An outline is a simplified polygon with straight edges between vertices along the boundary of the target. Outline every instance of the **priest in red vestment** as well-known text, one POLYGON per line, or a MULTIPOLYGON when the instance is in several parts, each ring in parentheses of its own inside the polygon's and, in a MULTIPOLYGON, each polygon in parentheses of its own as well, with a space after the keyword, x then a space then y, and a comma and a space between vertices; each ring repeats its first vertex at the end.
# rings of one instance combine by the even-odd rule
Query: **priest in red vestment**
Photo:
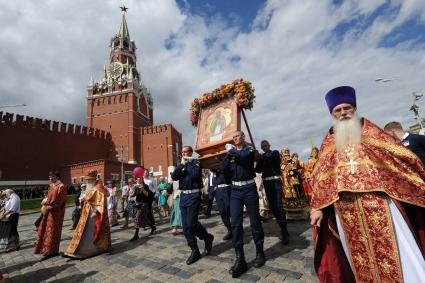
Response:
POLYGON ((325 282, 421 282, 425 276, 425 169, 417 156, 392 137, 368 120, 357 116, 355 89, 344 86, 333 89, 327 93, 325 99, 330 112, 334 119, 334 125, 324 138, 313 174, 313 191, 311 203, 311 222, 314 227, 314 237, 315 251, 314 262, 319 281, 325 282))
POLYGON ((43 203, 42 210, 42 219, 40 224, 37 229, 38 235, 35 245, 35 254, 41 254, 45 256, 56 256, 59 252, 59 247, 60 243, 67 196, 67 191, 65 186, 59 179, 59 172, 49 172, 49 179, 51 183, 50 187, 48 191, 47 200, 43 203))

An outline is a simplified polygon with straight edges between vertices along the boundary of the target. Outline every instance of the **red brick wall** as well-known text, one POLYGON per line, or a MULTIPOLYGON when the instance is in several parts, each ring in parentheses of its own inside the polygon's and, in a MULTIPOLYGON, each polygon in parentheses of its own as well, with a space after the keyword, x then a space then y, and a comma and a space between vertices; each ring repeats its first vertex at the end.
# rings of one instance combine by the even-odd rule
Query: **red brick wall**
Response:
POLYGON ((0 152, 0 169, 2 172, 2 177, 0 181, 9 180, 43 180, 48 178, 48 171, 55 170, 60 170, 63 166, 77 163, 89 160, 106 159, 111 157, 113 145, 110 134, 103 131, 92 129, 82 126, 63 123, 30 117, 26 117, 9 113, 4 114, 0 111, 0 137, 1 141, 0 152))
POLYGON ((147 127, 142 128, 142 146, 143 156, 141 157, 143 160, 143 165, 147 168, 153 167, 154 171, 158 171, 160 165, 162 169, 163 175, 167 175, 168 166, 172 166, 177 164, 179 152, 177 152, 176 143, 178 144, 178 150, 181 151, 182 141, 181 134, 170 124, 147 127))

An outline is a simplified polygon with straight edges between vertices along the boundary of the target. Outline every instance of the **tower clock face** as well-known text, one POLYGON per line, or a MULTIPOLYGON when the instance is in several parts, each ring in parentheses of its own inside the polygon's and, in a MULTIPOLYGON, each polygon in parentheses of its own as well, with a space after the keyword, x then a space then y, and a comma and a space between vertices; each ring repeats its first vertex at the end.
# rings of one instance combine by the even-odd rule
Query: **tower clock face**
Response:
POLYGON ((107 73, 109 77, 116 78, 120 76, 122 74, 123 70, 123 65, 119 62, 114 62, 110 64, 107 69, 107 73))

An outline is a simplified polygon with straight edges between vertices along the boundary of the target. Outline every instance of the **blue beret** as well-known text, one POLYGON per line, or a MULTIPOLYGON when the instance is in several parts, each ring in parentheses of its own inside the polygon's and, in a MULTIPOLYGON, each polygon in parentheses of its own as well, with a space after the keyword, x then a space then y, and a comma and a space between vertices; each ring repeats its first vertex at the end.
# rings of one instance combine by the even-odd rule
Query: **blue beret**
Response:
POLYGON ((333 108, 337 106, 338 105, 346 103, 356 107, 356 100, 355 89, 349 86, 341 86, 333 89, 328 92, 325 97, 326 102, 330 112, 332 112, 333 108))

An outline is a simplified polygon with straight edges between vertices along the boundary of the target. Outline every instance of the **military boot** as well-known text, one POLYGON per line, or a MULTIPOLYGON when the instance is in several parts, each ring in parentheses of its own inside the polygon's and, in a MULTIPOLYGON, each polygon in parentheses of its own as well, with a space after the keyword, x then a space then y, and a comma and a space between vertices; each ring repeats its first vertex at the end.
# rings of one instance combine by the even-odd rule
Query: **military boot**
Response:
POLYGON ((206 238, 204 239, 205 245, 204 255, 209 255, 211 253, 213 241, 214 240, 214 236, 212 234, 208 234, 206 238))
POLYGON ((197 261, 201 258, 201 255, 197 246, 198 245, 193 245, 195 246, 191 246, 191 254, 187 260, 186 262, 188 266, 189 265, 190 265, 197 261))
POLYGON ((264 265, 266 260, 263 248, 263 244, 260 244, 256 246, 256 257, 254 261, 254 267, 258 268, 264 265))
POLYGON ((232 233, 230 228, 227 228, 227 233, 223 238, 224 241, 230 240, 232 237, 232 233))
POLYGON ((279 239, 280 239, 282 244, 287 245, 289 244, 289 233, 285 224, 279 224, 281 231, 281 235, 280 233, 279 239))
POLYGON ((230 272, 232 276, 232 278, 237 278, 247 271, 247 264, 245 260, 244 252, 243 248, 237 248, 235 249, 236 253, 236 259, 234 265, 231 267, 230 272))

